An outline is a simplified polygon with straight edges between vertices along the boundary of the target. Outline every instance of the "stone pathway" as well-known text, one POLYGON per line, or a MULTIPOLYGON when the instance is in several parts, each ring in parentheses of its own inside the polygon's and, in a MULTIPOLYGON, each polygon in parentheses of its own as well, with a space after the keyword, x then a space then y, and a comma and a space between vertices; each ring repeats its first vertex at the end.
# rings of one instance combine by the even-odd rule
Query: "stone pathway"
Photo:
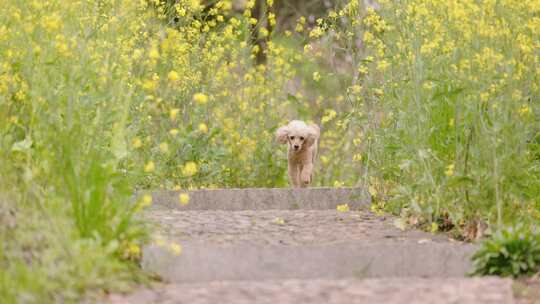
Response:
POLYGON ((469 278, 465 276, 471 266, 469 258, 475 249, 474 245, 451 241, 441 235, 434 235, 419 231, 402 231, 394 227, 392 217, 378 217, 366 210, 370 200, 357 189, 328 189, 312 190, 268 189, 197 191, 190 193, 190 206, 181 206, 173 201, 179 194, 173 192, 155 193, 157 204, 144 215, 157 224, 157 233, 161 238, 182 244, 182 254, 176 255, 161 244, 150 245, 143 250, 143 267, 161 276, 167 283, 140 290, 127 296, 115 295, 110 298, 111 303, 411 303, 513 303, 511 280, 495 278, 469 278), (347 202, 354 211, 342 212, 336 211, 336 206, 347 202))
POLYGON ((257 211, 247 210, 230 212, 226 211, 185 211, 170 209, 155 209, 147 212, 146 216, 153 221, 159 223, 161 232, 165 235, 179 241, 194 241, 217 244, 232 244, 240 242, 248 242, 260 245, 299 245, 337 243, 341 242, 375 240, 379 242, 440 242, 448 242, 444 236, 436 236, 418 231, 401 231, 395 228, 391 220, 387 217, 378 217, 368 211, 361 211, 339 212, 335 210, 265 210, 257 211))
POLYGON ((147 289, 126 297, 116 296, 111 299, 114 304, 178 303, 196 304, 233 303, 239 304, 260 303, 293 303, 298 304, 325 303, 377 303, 406 304, 415 303, 419 304, 450 303, 470 304, 513 303, 511 282, 493 278, 472 279, 454 278, 447 279, 435 278, 386 278, 380 279, 293 280, 267 281, 220 281, 201 284, 172 284, 153 289, 147 289))

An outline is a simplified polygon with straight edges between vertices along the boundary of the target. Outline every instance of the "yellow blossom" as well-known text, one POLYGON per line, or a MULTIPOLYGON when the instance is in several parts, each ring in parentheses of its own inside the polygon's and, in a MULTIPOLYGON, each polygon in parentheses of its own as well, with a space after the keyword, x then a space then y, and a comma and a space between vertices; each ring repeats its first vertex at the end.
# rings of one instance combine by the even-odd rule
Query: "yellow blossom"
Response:
POLYGON ((175 136, 179 133, 179 130, 175 128, 171 129, 170 128, 169 133, 170 135, 175 136))
POLYGON ((335 188, 339 188, 344 186, 344 182, 336 180, 333 185, 335 188))
POLYGON ((189 177, 194 175, 199 171, 195 162, 189 161, 184 166, 182 170, 182 174, 187 177, 189 177))
POLYGON ((321 162, 325 165, 329 163, 329 161, 328 157, 327 157, 323 155, 324 156, 320 156, 320 158, 321 162))
POLYGON ((134 138, 132 142, 132 146, 136 149, 140 148, 141 146, 142 148, 142 142, 140 138, 136 137, 137 138, 134 138))
POLYGON ((351 87, 352 92, 355 94, 359 94, 361 92, 361 88, 362 89, 360 85, 355 85, 351 87))
POLYGON ((197 103, 203 105, 207 103, 209 98, 208 97, 208 96, 202 93, 196 93, 195 95, 194 93, 193 100, 197 103))
POLYGON ((143 208, 148 206, 152 204, 152 196, 148 194, 145 194, 142 199, 141 203, 141 207, 143 208))
POLYGON ((174 108, 169 111, 169 116, 171 120, 175 120, 180 110, 181 109, 175 108, 174 108))
POLYGON ((206 134, 208 132, 208 128, 206 124, 204 123, 200 123, 198 126, 199 133, 200 132, 206 134))
POLYGON ((313 80, 317 82, 319 81, 321 77, 319 73, 320 72, 314 72, 313 75, 313 80))
POLYGON ((384 72, 390 65, 386 60, 382 60, 377 63, 377 70, 382 71, 380 72, 384 72))
POLYGON ((162 153, 168 153, 169 149, 169 147, 167 143, 166 142, 162 142, 161 144, 160 142, 159 148, 162 153))
POLYGON ((330 121, 335 118, 337 114, 335 110, 331 109, 327 109, 326 111, 325 109, 325 115, 321 118, 321 122, 324 123, 326 123, 330 121))
POLYGON ((349 211, 349 207, 348 204, 341 204, 336 206, 336 210, 340 212, 347 212, 349 211))
POLYGON ((154 59, 158 59, 160 57, 159 50, 158 52, 157 48, 151 48, 149 52, 149 58, 154 59))
POLYGON ((169 247, 171 251, 174 255, 178 256, 182 253, 182 249, 181 245, 180 245, 176 243, 171 243, 169 247))
POLYGON ((453 176, 454 174, 454 164, 451 164, 447 166, 445 171, 445 175, 449 176, 453 176))
POLYGON ((260 28, 259 31, 260 36, 264 38, 269 36, 269 32, 266 28, 262 27, 264 28, 260 28))
POLYGON ((176 82, 179 78, 179 74, 175 71, 171 71, 168 73, 168 77, 169 81, 174 82, 176 82))
POLYGON ((519 114, 524 115, 528 114, 529 112, 530 114, 530 107, 527 105, 526 104, 522 105, 519 109, 519 114))
POLYGON ((154 171, 155 169, 155 165, 153 161, 149 161, 145 166, 144 168, 144 172, 150 173, 154 171))
POLYGON ((134 243, 130 243, 127 248, 125 253, 128 258, 139 258, 141 253, 141 251, 140 246, 134 243))
POLYGON ((179 196, 179 201, 180 205, 184 206, 188 204, 190 199, 190 198, 188 193, 180 193, 179 196))

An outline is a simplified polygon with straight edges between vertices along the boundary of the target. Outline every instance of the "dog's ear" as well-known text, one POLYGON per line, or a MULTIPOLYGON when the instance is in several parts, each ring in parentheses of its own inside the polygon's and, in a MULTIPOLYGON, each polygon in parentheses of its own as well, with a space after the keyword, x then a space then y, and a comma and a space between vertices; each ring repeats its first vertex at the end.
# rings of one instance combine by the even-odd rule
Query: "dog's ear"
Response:
POLYGON ((287 126, 283 126, 283 127, 278 128, 276 132, 276 139, 278 143, 282 144, 286 144, 289 131, 287 126))
POLYGON ((315 124, 311 124, 307 127, 310 129, 306 141, 307 146, 311 147, 320 136, 320 128, 315 124))

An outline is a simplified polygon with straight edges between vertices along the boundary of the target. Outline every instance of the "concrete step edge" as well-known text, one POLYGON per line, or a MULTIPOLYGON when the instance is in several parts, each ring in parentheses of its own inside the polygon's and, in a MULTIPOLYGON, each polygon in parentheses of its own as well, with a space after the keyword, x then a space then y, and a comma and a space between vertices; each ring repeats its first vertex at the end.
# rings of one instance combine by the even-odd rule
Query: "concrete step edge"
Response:
POLYGON ((206 189, 183 191, 166 190, 146 192, 142 191, 138 192, 137 196, 150 193, 153 199, 153 206, 159 208, 171 208, 181 210, 262 210, 281 209, 285 210, 306 209, 320 210, 325 209, 335 209, 337 205, 348 204, 351 210, 368 206, 371 202, 371 198, 368 192, 364 188, 356 187, 354 188, 302 188, 298 189, 284 188, 257 188, 235 189, 206 189), (183 193, 189 194, 189 203, 181 204, 180 197, 183 193))
POLYGON ((472 265, 470 258, 476 249, 476 245, 455 243, 432 243, 428 244, 406 243, 363 244, 359 242, 319 245, 277 246, 266 246, 242 244, 228 246, 205 244, 197 244, 189 242, 183 244, 183 252, 178 257, 167 248, 159 246, 149 246, 143 249, 143 268, 157 274, 170 282, 202 282, 220 280, 304 279, 315 278, 332 278, 355 277, 359 278, 420 276, 425 277, 465 277, 471 270, 472 265))

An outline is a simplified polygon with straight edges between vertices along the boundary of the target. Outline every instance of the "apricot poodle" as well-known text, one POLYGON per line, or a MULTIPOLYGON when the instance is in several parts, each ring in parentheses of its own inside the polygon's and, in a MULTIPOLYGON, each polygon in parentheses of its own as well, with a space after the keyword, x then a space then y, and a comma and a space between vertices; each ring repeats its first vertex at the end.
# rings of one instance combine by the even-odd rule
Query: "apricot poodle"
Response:
POLYGON ((318 150, 318 142, 320 135, 320 128, 314 124, 306 124, 304 121, 294 120, 288 124, 279 128, 276 132, 276 139, 279 143, 284 144, 288 143, 288 172, 290 183, 294 188, 302 187, 306 187, 312 182, 314 165, 318 150))

